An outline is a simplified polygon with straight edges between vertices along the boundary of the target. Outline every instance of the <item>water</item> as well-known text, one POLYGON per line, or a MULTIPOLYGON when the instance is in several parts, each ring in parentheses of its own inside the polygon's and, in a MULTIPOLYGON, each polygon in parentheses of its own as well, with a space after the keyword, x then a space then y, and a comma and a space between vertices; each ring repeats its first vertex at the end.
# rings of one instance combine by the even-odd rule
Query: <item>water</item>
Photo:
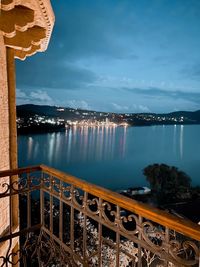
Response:
POLYGON ((200 144, 199 140, 200 134, 200 125, 188 125, 186 126, 180 125, 178 126, 125 127, 109 128, 76 128, 70 129, 65 132, 19 136, 18 140, 19 160, 19 166, 37 165, 42 163, 66 172, 88 181, 113 190, 124 189, 131 186, 149 186, 141 171, 148 165, 155 163, 164 163, 169 165, 173 165, 186 172, 192 179, 192 185, 200 185, 200 144))

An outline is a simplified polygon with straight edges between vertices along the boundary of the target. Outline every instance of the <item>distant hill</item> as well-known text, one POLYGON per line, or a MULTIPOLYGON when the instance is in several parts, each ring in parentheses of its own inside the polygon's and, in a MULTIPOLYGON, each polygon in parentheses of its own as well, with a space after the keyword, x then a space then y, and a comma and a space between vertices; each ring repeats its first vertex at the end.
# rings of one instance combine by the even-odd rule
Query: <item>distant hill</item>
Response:
POLYGON ((59 111, 57 111, 58 108, 54 106, 43 105, 39 105, 27 104, 25 105, 21 105, 17 106, 17 117, 29 117, 36 114, 39 115, 44 116, 48 116, 55 117, 60 115, 59 111))
POLYGON ((57 107, 56 106, 40 105, 26 104, 28 105, 23 105, 17 106, 17 117, 20 118, 27 119, 35 115, 51 117, 63 119, 66 121, 69 120, 85 120, 89 119, 96 120, 104 120, 107 118, 112 121, 117 122, 126 122, 132 125, 138 126, 153 125, 160 125, 167 124, 165 125, 174 124, 200 124, 200 110, 192 112, 193 111, 180 111, 163 114, 151 113, 122 113, 118 114, 118 113, 101 112, 71 108, 57 107))
POLYGON ((41 116, 58 117, 67 120, 73 120, 77 119, 77 120, 86 118, 88 119, 92 119, 95 117, 96 119, 100 119, 102 117, 108 117, 112 116, 112 113, 101 112, 91 111, 80 109, 68 108, 53 106, 43 105, 39 105, 28 104, 24 105, 21 105, 17 106, 17 117, 26 118, 32 116, 36 114, 41 116))
POLYGON ((200 110, 198 110, 193 112, 189 111, 181 111, 173 112, 165 115, 173 116, 177 116, 179 117, 181 116, 186 117, 192 120, 200 123, 200 110))

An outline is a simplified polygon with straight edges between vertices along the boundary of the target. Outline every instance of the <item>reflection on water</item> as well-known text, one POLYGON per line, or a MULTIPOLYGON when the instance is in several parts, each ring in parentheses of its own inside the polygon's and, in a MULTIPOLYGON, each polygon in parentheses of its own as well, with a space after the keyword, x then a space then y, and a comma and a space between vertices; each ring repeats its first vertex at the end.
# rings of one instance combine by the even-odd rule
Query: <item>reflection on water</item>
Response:
POLYGON ((174 125, 173 136, 173 154, 177 155, 176 154, 176 150, 177 142, 176 143, 177 137, 177 125, 174 125))
POLYGON ((120 152, 122 153, 120 153, 122 157, 122 159, 125 155, 126 140, 126 129, 128 128, 124 127, 124 130, 120 138, 120 152))
MULTIPOLYGON (((115 137, 115 133, 116 127, 95 127, 91 128, 87 127, 74 127, 69 129, 66 133, 66 140, 65 144, 67 148, 67 161, 68 163, 75 160, 84 162, 90 160, 100 161, 103 159, 107 159, 112 160, 116 151, 121 158, 125 155, 126 143, 126 127, 121 128, 120 142, 116 142, 115 137)), ((59 154, 59 149, 58 152, 59 154)))
MULTIPOLYGON (((66 153, 66 162, 69 163, 73 161, 83 162, 93 160, 98 161, 110 159, 111 160, 113 159, 116 152, 121 159, 125 156, 126 146, 126 127, 120 127, 121 134, 116 141, 115 127, 95 127, 91 128, 87 127, 74 127, 69 129, 65 132, 64 141, 63 138, 63 133, 55 133, 47 134, 46 137, 45 143, 42 144, 45 151, 46 156, 50 165, 58 159, 64 149, 66 153)), ((39 150, 39 144, 37 140, 33 139, 34 135, 33 137, 28 137, 28 160, 35 159, 38 157, 39 150)))
POLYGON ((55 140, 56 136, 55 132, 54 134, 53 132, 49 139, 49 149, 47 154, 49 162, 50 162, 51 165, 52 163, 53 156, 54 154, 54 150, 56 155, 55 143, 56 144, 55 140))
POLYGON ((180 156, 182 160, 183 156, 183 142, 184 134, 183 136, 184 132, 184 125, 181 125, 180 128, 180 156))
POLYGON ((33 152, 32 153, 33 145, 33 139, 34 138, 30 137, 28 139, 28 159, 30 160, 31 157, 33 152))
POLYGON ((142 171, 147 165, 155 163, 163 163, 176 166, 191 176, 194 184, 200 184, 199 177, 200 155, 200 144, 199 140, 200 132, 200 125, 192 125, 188 126, 178 125, 172 126, 132 127, 96 127, 92 128, 88 127, 73 127, 64 132, 24 136, 19 136, 18 140, 19 156, 19 166, 24 166, 38 164, 42 163, 59 169, 65 171, 89 181, 115 190, 125 188, 128 186, 139 186, 148 185, 142 171))

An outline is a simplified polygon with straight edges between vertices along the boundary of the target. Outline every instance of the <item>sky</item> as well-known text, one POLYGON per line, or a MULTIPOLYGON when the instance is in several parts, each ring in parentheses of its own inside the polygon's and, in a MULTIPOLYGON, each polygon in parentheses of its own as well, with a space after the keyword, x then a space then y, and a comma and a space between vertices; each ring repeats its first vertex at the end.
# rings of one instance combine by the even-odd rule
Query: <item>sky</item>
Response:
POLYGON ((23 61, 16 61, 17 78, 17 104, 23 104, 30 103, 44 105, 52 105, 118 113, 155 112, 163 113, 180 110, 200 110, 200 0, 194 0, 55 0, 51 1, 55 13, 56 21, 48 49, 45 53, 39 53, 23 61))

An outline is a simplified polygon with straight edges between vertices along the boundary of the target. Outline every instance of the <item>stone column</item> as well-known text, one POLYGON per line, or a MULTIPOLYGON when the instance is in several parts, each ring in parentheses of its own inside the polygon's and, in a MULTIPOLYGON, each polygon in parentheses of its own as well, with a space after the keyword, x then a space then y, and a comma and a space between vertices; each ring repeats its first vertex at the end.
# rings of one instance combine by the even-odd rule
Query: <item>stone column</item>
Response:
MULTIPOLYGON (((15 66, 14 51, 12 48, 6 47, 7 72, 8 94, 8 100, 9 122, 9 149, 10 169, 15 169, 18 167, 17 152, 17 137, 16 116, 16 91, 15 70, 15 66)), ((18 195, 14 195, 16 196, 12 196, 11 200, 12 214, 12 226, 16 228, 18 226, 19 222, 19 214, 18 210, 19 206, 19 202, 18 195)), ((12 176, 11 179, 11 183, 18 181, 18 177, 16 176, 12 176)))
MULTIPOLYGON (((10 153, 9 130, 10 132, 9 125, 9 115, 8 92, 7 71, 6 48, 4 43, 4 39, 0 31, 0 171, 10 169, 10 153)), ((9 198, 5 197, 0 199, 0 235, 2 235, 7 232, 8 232, 10 223, 9 203, 9 198)), ((0 251, 1 256, 5 256, 8 249, 8 242, 0 243, 0 251)), ((0 193, 4 192, 6 187, 2 187, 2 183, 9 183, 9 176, 4 178, 0 178, 0 193)), ((2 263, 2 258, 0 261, 0 266, 2 263)))
MULTIPOLYGON (((4 39, 0 32, 0 170, 3 170, 10 169, 10 159, 9 154, 10 156, 9 129, 9 115, 8 94, 7 71, 6 52, 6 48, 4 44, 4 39)), ((7 198, 2 198, 4 199, 0 199, 0 234, 1 234, 8 228, 9 224, 9 199, 7 198)), ((0 184, 9 182, 9 178, 4 178, 0 180, 0 184)), ((3 189, 1 185, 0 188, 0 192, 3 192, 4 188, 3 189)))
MULTIPOLYGON (((17 168, 17 145, 16 122, 16 107, 15 84, 15 75, 14 54, 12 49, 5 46, 3 37, 0 33, 0 171, 5 170, 17 168)), ((9 232, 10 220, 12 215, 12 231, 18 230, 19 221, 18 204, 18 196, 16 195, 10 199, 7 197, 0 199, 0 235, 4 234, 9 232), (11 202, 11 209, 12 213, 10 215, 10 210, 9 206, 11 202)), ((5 256, 9 247, 9 242, 5 242, 0 245, 1 256, 5 256)), ((0 179, 0 193, 4 192, 6 187, 3 188, 1 185, 4 183, 9 183, 9 177, 1 178, 0 179)), ((12 243, 12 247, 10 249, 10 253, 19 247, 19 241, 17 237, 12 243)), ((16 176, 11 178, 11 183, 18 179, 16 176)), ((18 257, 17 253, 16 256, 13 260, 17 263, 18 257)), ((14 265, 17 267, 19 264, 14 265)), ((1 266, 1 259, 0 264, 1 266)))

